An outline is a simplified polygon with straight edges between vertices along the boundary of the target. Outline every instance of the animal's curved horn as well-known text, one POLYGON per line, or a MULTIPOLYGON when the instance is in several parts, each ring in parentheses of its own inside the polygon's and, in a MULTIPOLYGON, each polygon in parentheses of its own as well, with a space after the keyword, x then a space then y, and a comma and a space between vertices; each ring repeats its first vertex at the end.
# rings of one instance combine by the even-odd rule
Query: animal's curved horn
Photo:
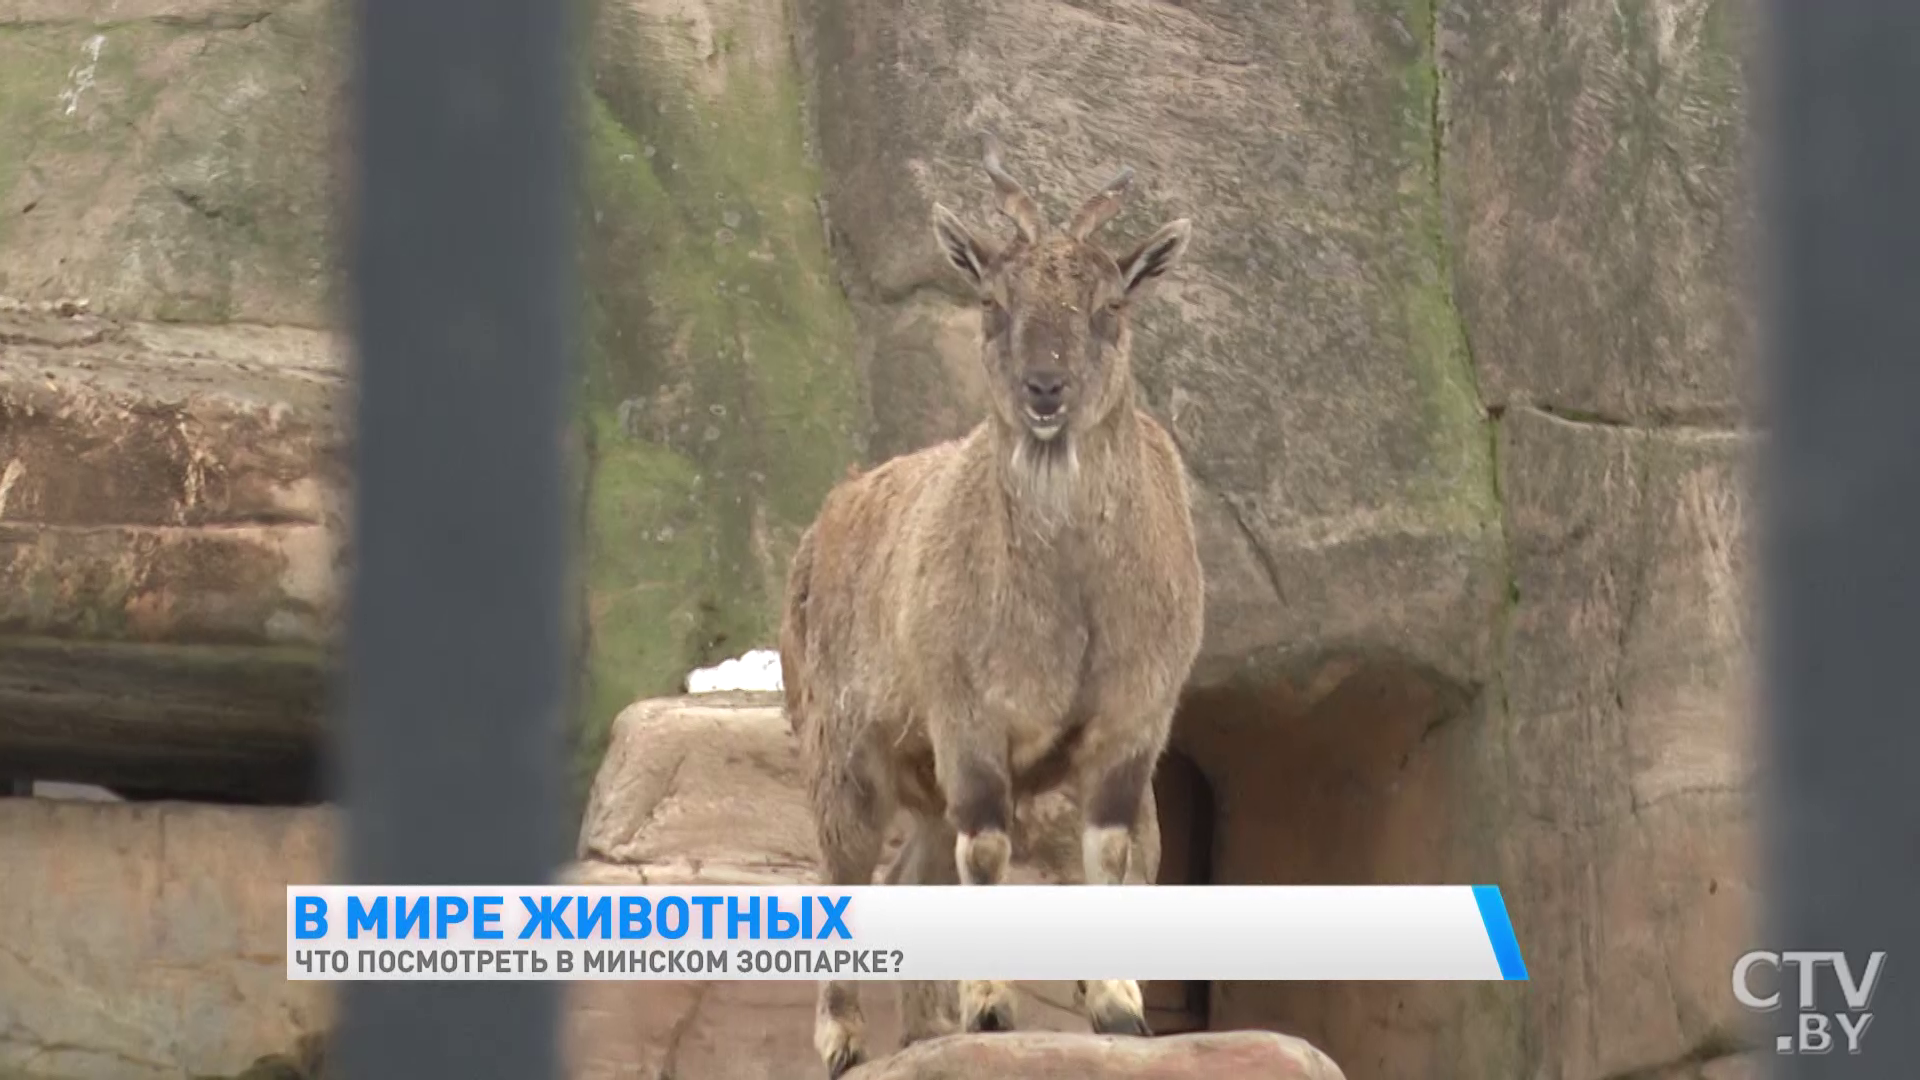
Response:
POLYGON ((984 165, 999 194, 999 210, 1013 221, 1024 239, 1031 243, 1037 239, 1043 226, 1043 219, 1037 204, 1002 166, 999 139, 991 132, 983 132, 981 136, 984 165))
POLYGON ((1133 169, 1129 166, 1122 168, 1108 183, 1085 202, 1072 220, 1069 230, 1071 237, 1077 241, 1085 240, 1119 212, 1124 194, 1134 175, 1133 169))

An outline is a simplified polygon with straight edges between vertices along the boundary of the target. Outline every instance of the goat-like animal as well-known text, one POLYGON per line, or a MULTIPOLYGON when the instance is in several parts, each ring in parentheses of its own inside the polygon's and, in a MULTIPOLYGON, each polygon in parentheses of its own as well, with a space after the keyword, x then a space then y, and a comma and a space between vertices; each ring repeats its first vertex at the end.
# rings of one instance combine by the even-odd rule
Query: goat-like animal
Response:
MULTIPOLYGON (((987 135, 985 165, 1017 234, 1002 243, 976 235, 944 206, 934 206, 934 235, 943 256, 979 296, 991 415, 965 437, 897 457, 834 488, 799 544, 790 569, 779 645, 789 720, 800 742, 828 882, 870 884, 895 811, 909 810, 915 826, 889 883, 993 885, 1004 879, 1016 800, 1072 784, 1081 804, 1086 883, 1121 884, 1179 697, 1202 642, 1203 588, 1182 461, 1170 435, 1136 404, 1130 357, 1130 308, 1179 261, 1189 241, 1190 222, 1175 219, 1117 258, 1090 237, 1119 210, 1130 168, 1086 201, 1063 232, 1049 228, 1034 201, 1001 165, 997 141, 987 135)), ((904 984, 901 1016, 907 1042, 962 1028, 970 1032, 1013 1028, 1013 987, 1001 981, 904 984)), ((814 1041, 832 1079, 866 1058, 857 981, 821 984, 814 1041)), ((1097 1032, 1149 1034, 1136 982, 1080 982, 1078 995, 1097 1032)))

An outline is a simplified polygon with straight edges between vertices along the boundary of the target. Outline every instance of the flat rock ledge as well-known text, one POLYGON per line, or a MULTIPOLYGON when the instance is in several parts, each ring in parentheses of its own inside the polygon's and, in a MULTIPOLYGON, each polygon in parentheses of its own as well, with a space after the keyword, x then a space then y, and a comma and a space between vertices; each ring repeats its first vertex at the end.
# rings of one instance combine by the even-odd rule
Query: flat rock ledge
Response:
POLYGON ((1302 1039, 1263 1031, 1197 1033, 1147 1039, 1058 1032, 1021 1032, 985 1035, 954 1035, 923 1042, 871 1062, 847 1074, 853 1080, 985 1080, 1017 1076, 1025 1080, 1079 1080, 1095 1076, 1107 1080, 1313 1080, 1344 1080, 1344 1074, 1328 1056, 1302 1039))

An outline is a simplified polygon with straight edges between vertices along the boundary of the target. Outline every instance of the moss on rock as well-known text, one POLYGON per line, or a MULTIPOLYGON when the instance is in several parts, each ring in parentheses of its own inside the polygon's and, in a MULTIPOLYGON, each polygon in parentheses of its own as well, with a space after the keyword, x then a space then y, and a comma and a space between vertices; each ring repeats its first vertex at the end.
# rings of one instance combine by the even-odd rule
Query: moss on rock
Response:
MULTIPOLYGON (((585 293, 579 444, 584 450, 581 554, 586 660, 578 766, 591 773, 614 715, 636 697, 675 691, 687 669, 771 641, 787 558, 823 494, 857 452, 859 391, 851 315, 835 280, 816 204, 821 183, 810 157, 784 7, 774 0, 721 0, 676 6, 581 0, 587 17, 580 247, 585 293)), ((73 18, 0 26, 0 254, 0 292, 30 300, 86 295, 107 316, 143 320, 338 325, 333 233, 341 203, 340 128, 348 8, 334 0, 289 0, 267 10, 214 17, 73 18)), ((115 633, 105 624, 77 628, 92 637, 115 633)))
POLYGON ((1420 474, 1425 490, 1418 492, 1437 522, 1453 528, 1498 527, 1500 512, 1494 489, 1491 441, 1466 332, 1453 298, 1453 269, 1443 215, 1441 87, 1436 49, 1437 15, 1433 0, 1401 0, 1398 15, 1412 42, 1401 70, 1395 105, 1402 137, 1399 232, 1409 240, 1399 276, 1408 368, 1417 386, 1428 461, 1420 474))
POLYGON ((0 29, 0 180, 0 292, 33 300, 87 295, 97 311, 131 318, 323 325, 332 322, 336 282, 331 236, 338 183, 334 142, 345 53, 345 7, 331 0, 292 0, 256 18, 198 20, 161 16, 106 23, 84 18, 0 29))
POLYGON ((787 560, 825 492, 858 452, 858 393, 851 312, 835 281, 815 201, 821 186, 804 137, 799 86, 778 3, 700 4, 692 17, 659 16, 651 9, 605 4, 593 10, 591 82, 583 102, 586 150, 582 231, 588 306, 583 405, 588 442, 586 521, 587 671, 579 762, 582 781, 597 767, 613 717, 636 697, 675 692, 688 669, 773 641, 787 560))

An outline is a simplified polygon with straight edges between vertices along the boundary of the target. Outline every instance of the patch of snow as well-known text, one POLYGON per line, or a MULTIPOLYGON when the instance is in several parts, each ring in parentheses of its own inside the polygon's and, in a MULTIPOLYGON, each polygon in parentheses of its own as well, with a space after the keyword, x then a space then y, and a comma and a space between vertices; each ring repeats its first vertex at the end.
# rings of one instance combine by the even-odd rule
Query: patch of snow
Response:
POLYGON ((95 785, 62 782, 42 781, 34 781, 32 795, 45 799, 80 801, 123 801, 121 797, 106 789, 95 785))
POLYGON ((781 691, 783 687, 779 655, 776 650, 758 649, 708 668, 696 669, 686 678, 687 693, 694 694, 733 691, 781 691))

